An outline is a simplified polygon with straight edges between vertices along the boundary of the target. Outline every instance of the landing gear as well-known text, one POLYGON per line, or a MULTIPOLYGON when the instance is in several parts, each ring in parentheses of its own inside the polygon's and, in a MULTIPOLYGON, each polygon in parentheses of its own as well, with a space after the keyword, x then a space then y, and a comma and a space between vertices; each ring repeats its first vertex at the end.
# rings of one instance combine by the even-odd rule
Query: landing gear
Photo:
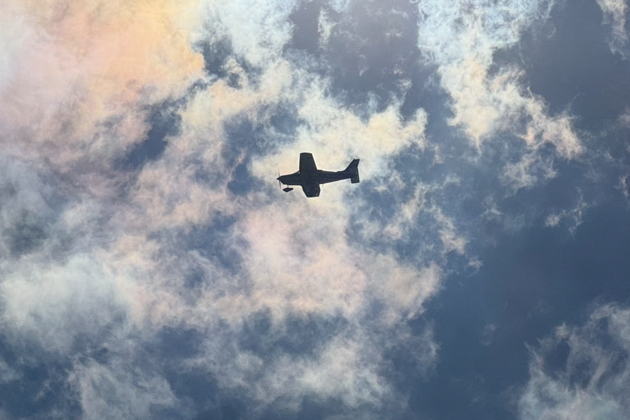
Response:
POLYGON ((279 183, 280 188, 286 193, 287 193, 293 190, 293 188, 289 187, 282 188, 282 181, 280 179, 281 177, 278 169, 278 177, 277 179, 279 183))

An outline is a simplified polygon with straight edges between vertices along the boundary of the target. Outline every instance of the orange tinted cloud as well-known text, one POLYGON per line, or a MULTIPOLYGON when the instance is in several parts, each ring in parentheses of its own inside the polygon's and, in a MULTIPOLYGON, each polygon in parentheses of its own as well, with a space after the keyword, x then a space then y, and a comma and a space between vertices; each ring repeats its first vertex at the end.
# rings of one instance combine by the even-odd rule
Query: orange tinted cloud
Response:
POLYGON ((62 161, 79 156, 87 150, 102 155, 109 156, 141 137, 146 129, 141 107, 169 97, 181 95, 192 81, 202 76, 203 57, 191 49, 190 41, 191 33, 197 26, 194 0, 89 1, 33 1, 9 0, 0 4, 0 36, 10 38, 13 49, 1 53, 0 62, 5 64, 0 75, 0 118, 6 140, 38 144, 44 143, 56 149, 62 147, 64 151, 56 158, 62 161), (98 136, 98 124, 113 120, 120 126, 116 138, 98 136))

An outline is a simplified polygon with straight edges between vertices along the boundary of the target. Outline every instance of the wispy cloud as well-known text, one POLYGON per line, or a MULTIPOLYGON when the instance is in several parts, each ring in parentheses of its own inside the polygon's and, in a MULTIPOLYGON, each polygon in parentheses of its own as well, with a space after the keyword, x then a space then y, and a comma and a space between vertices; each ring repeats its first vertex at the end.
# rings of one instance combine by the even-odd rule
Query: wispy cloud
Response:
MULTIPOLYGON (((452 98, 451 108, 454 114, 450 125, 461 127, 475 148, 480 151, 488 141, 502 141, 508 143, 509 139, 515 137, 523 141, 527 149, 534 152, 524 154, 524 160, 537 158, 535 151, 545 144, 552 144, 559 156, 570 159, 574 158, 582 152, 582 146, 572 126, 570 115, 565 114, 549 115, 544 99, 531 93, 522 80, 523 71, 514 64, 500 67, 494 64, 494 55, 497 51, 509 49, 517 44, 523 32, 534 22, 546 19, 554 3, 547 1, 524 2, 520 1, 503 2, 499 8, 490 0, 448 2, 428 1, 419 2, 418 45, 429 61, 437 64, 441 85, 452 98)), ((518 168, 525 173, 518 176, 533 179, 523 184, 517 180, 513 186, 517 188, 530 185, 539 176, 529 170, 531 164, 519 163, 518 168)))
POLYGON ((584 214, 590 205, 584 201, 583 195, 580 193, 575 206, 571 209, 566 209, 559 212, 550 214, 545 221, 545 226, 550 227, 557 227, 566 220, 569 225, 569 231, 574 234, 583 221, 584 214))
POLYGON ((628 6, 626 0, 596 0, 602 11, 604 22, 610 25, 612 29, 612 34, 610 42, 611 51, 626 56, 625 50, 627 49, 628 35, 626 28, 628 6))
POLYGON ((137 366, 132 366, 129 360, 119 359, 107 364, 103 364, 88 359, 85 363, 78 362, 75 366, 69 381, 76 389, 81 406, 82 418, 88 419, 117 418, 151 418, 159 415, 161 410, 176 407, 181 410, 182 414, 188 414, 185 406, 180 406, 168 382, 155 371, 143 369, 137 366))
POLYGON ((630 413, 630 407, 627 396, 630 389, 630 375, 626 361, 630 351, 628 329, 630 322, 630 311, 617 305, 610 304, 599 307, 593 311, 585 325, 577 327, 562 325, 550 336, 541 341, 541 349, 533 349, 530 364, 530 378, 519 400, 519 419, 568 419, 573 418, 604 419, 618 419, 627 418, 630 413), (557 358, 563 354, 562 360, 557 358))

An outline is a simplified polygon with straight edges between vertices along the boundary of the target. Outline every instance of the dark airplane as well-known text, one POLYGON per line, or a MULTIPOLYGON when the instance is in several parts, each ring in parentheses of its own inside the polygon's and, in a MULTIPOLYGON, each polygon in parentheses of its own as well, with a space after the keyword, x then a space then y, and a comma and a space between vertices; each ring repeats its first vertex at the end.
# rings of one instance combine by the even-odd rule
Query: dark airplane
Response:
POLYGON ((282 184, 287 185, 283 190, 285 193, 294 190, 288 186, 295 185, 294 186, 298 185, 302 187, 303 191, 307 197, 318 197, 320 193, 320 184, 328 183, 346 179, 350 179, 352 183, 360 183, 358 169, 359 159, 354 159, 345 170, 336 172, 326 171, 317 169, 312 153, 300 153, 299 171, 292 174, 279 176, 277 179, 282 184))

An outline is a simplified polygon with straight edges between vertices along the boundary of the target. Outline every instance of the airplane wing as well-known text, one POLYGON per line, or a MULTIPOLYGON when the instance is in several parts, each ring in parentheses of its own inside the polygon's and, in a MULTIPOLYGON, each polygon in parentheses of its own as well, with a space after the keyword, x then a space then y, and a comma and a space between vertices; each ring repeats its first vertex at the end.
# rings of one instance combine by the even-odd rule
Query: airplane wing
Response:
POLYGON ((320 186, 316 183, 310 183, 308 184, 301 185, 304 193, 307 197, 318 197, 320 194, 320 190, 321 192, 320 186))
POLYGON ((317 171, 317 169, 312 153, 300 153, 299 170, 301 174, 309 173, 317 171))

